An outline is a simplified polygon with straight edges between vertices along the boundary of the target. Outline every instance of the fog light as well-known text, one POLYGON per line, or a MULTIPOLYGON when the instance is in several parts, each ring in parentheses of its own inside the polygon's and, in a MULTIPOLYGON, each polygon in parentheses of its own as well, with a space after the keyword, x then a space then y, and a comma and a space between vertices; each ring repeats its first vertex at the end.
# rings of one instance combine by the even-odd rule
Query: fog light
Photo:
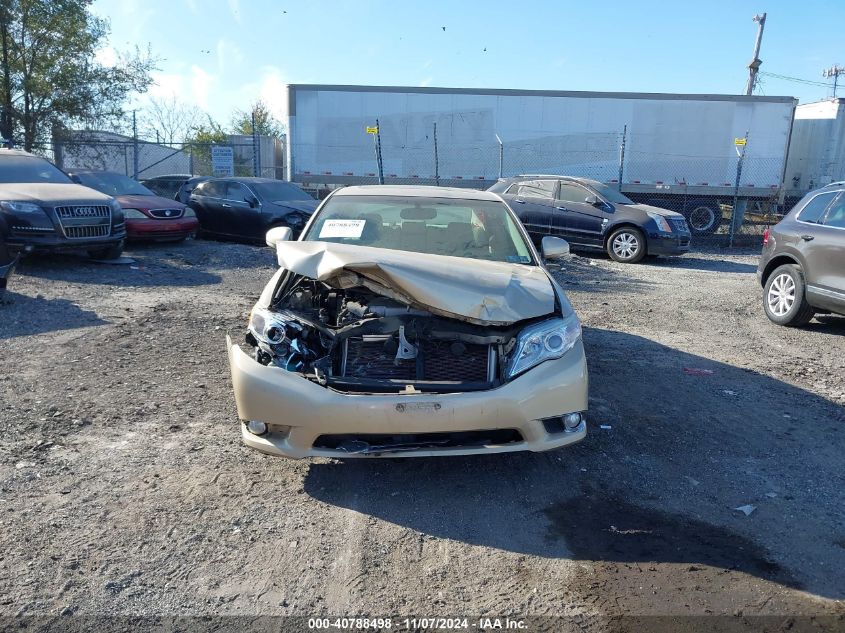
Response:
POLYGON ((582 421, 582 415, 579 413, 570 413, 563 416, 564 425, 567 431, 573 431, 578 428, 582 421))
POLYGON ((260 436, 266 434, 268 429, 266 423, 259 421, 251 420, 246 423, 247 430, 253 435, 260 436))

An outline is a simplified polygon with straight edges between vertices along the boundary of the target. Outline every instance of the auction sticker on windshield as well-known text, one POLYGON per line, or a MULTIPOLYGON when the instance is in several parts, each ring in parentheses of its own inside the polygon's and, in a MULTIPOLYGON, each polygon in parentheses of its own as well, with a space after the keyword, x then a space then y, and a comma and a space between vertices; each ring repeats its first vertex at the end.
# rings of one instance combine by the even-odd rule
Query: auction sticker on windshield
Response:
POLYGON ((366 221, 362 219, 357 220, 329 219, 324 222, 319 235, 320 238, 360 238, 362 234, 366 221))

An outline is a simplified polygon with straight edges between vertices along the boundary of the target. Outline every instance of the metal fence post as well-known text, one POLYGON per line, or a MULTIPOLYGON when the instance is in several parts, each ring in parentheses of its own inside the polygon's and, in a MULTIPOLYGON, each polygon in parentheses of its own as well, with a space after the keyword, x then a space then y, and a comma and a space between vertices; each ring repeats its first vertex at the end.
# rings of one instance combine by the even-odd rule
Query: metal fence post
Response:
POLYGON ((194 161, 193 144, 189 144, 189 171, 191 175, 194 175, 195 171, 194 170, 194 161))
POLYGON ((139 170, 138 139, 137 128, 136 111, 133 110, 133 179, 138 180, 139 170))
POLYGON ((438 187, 440 185, 439 170, 438 143, 437 145, 437 126, 435 121, 433 125, 434 157, 435 177, 435 183, 438 187))
POLYGON ((255 109, 253 108, 251 119, 252 142, 253 146, 253 176, 259 176, 258 150, 257 147, 258 145, 257 136, 255 114, 255 109))
POLYGON ((379 121, 380 120, 376 119, 376 155, 377 159, 378 169, 379 184, 384 185, 383 163, 381 146, 380 133, 380 126, 379 121))
MULTIPOLYGON (((738 158, 731 216, 731 222, 729 242, 729 247, 733 247, 735 233, 737 224, 738 210, 739 204, 738 195, 740 184, 744 158, 747 145, 748 131, 746 131, 741 153, 737 148, 738 158)), ((744 216, 744 210, 740 217, 744 216)))
POLYGON ((504 149, 503 142, 497 133, 496 135, 496 139, 499 145, 498 178, 501 179, 503 178, 503 169, 504 149))
POLYGON ((623 180, 624 170, 624 164, 626 144, 627 129, 627 125, 624 125, 623 128, 622 140, 621 140, 619 161, 618 182, 618 190, 621 191, 622 184, 623 180))

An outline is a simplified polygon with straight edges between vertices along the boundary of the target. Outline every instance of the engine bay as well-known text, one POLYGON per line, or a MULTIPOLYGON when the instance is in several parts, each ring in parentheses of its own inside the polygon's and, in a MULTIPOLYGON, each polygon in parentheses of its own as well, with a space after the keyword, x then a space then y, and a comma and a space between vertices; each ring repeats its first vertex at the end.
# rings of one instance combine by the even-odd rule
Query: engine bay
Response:
POLYGON ((489 389, 501 383, 507 357, 515 343, 520 326, 483 326, 441 317, 378 294, 364 287, 339 289, 306 277, 289 273, 267 310, 253 310, 246 340, 254 348, 253 357, 259 363, 298 373, 310 380, 341 391, 369 393, 403 390, 441 392, 489 389))

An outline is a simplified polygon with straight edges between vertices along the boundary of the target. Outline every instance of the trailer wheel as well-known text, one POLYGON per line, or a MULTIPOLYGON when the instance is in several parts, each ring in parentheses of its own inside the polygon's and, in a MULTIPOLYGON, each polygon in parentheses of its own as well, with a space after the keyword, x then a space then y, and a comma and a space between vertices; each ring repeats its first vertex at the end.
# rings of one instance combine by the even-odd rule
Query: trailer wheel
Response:
POLYGON ((722 219, 721 210, 715 201, 705 200, 694 200, 686 203, 683 213, 686 218, 691 231, 695 235, 709 235, 715 233, 721 223, 722 219))

